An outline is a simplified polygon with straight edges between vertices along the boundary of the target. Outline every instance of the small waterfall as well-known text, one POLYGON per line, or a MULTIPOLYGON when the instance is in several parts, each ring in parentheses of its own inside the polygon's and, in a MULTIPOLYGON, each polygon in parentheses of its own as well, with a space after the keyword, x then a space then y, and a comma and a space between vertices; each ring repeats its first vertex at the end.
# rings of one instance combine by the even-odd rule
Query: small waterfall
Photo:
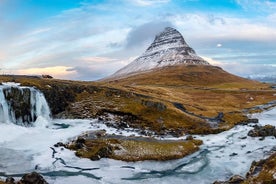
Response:
POLYGON ((34 88, 30 87, 22 87, 17 85, 11 84, 0 85, 0 123, 13 123, 19 125, 30 126, 39 118, 47 121, 50 120, 50 110, 48 106, 47 102, 43 94, 38 90, 34 88))

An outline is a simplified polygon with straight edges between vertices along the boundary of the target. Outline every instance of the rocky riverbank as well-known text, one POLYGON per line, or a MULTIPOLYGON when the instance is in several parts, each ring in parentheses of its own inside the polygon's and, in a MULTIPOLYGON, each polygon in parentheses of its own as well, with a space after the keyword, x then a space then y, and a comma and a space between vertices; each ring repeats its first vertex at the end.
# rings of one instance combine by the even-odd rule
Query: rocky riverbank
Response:
POLYGON ((233 176, 227 181, 217 181, 213 183, 216 184, 272 184, 276 183, 276 153, 275 153, 271 155, 271 156, 266 159, 265 159, 258 161, 253 161, 253 162, 248 173, 247 172, 246 177, 244 177, 237 175, 233 176))

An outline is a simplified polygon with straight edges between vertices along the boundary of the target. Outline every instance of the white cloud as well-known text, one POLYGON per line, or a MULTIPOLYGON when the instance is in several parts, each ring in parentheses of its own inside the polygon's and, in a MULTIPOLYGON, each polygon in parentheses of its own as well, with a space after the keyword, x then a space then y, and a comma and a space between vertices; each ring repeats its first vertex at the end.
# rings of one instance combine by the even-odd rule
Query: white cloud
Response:
POLYGON ((239 4, 243 9, 247 11, 251 11, 253 10, 259 12, 267 12, 267 13, 271 12, 275 12, 276 6, 276 2, 273 0, 236 0, 237 4, 239 4))
POLYGON ((276 74, 276 65, 274 64, 252 64, 244 62, 226 62, 228 63, 218 61, 208 57, 201 57, 210 63, 212 65, 218 66, 231 73, 237 75, 244 77, 255 76, 275 76, 276 74))
POLYGON ((222 47, 222 44, 219 43, 215 46, 219 48, 220 47, 222 47))
POLYGON ((224 16, 218 18, 222 20, 218 22, 214 22, 210 20, 210 16, 205 14, 178 14, 180 15, 172 16, 168 19, 182 30, 180 31, 190 38, 203 39, 215 39, 220 40, 224 39, 231 40, 235 39, 236 40, 264 41, 276 41, 276 25, 270 23, 266 16, 262 21, 257 21, 249 19, 243 18, 236 18, 224 16))
POLYGON ((149 6, 158 4, 162 4, 170 2, 170 0, 132 0, 130 1, 140 6, 149 6))

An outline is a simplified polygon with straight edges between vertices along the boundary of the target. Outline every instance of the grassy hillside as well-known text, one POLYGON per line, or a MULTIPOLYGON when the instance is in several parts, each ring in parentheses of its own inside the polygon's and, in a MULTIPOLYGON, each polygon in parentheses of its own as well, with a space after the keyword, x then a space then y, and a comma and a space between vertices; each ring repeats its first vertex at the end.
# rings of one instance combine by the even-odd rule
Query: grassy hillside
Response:
POLYGON ((172 67, 172 66, 148 72, 119 79, 111 79, 99 82, 92 82, 70 81, 21 76, 1 76, 0 81, 14 81, 29 86, 35 86, 40 89, 44 93, 51 108, 54 116, 65 118, 98 118, 106 122, 114 120, 112 123, 116 126, 121 126, 124 122, 128 126, 138 128, 142 130, 151 130, 158 134, 171 134, 177 136, 187 133, 215 133, 228 129, 241 122, 247 121, 247 117, 243 115, 243 110, 262 104, 269 102, 276 99, 275 92, 270 85, 238 77, 228 73, 217 67, 200 65, 180 65, 172 67))
POLYGON ((175 66, 169 66, 155 69, 151 71, 147 71, 142 73, 134 73, 120 78, 106 79, 101 82, 107 84, 111 84, 123 86, 136 85, 143 85, 166 86, 179 86, 202 87, 216 88, 231 89, 238 89, 242 88, 257 89, 262 88, 267 86, 260 83, 233 75, 225 71, 219 67, 214 66, 210 65, 177 65, 175 66))

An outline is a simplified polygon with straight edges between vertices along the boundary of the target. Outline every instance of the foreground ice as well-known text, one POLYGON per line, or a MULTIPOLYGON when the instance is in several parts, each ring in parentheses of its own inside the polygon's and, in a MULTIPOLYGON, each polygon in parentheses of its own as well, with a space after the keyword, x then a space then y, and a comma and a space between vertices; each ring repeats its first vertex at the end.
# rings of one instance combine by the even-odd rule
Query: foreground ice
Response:
MULTIPOLYGON (((108 159, 102 159, 98 161, 91 161, 87 159, 81 159, 75 156, 74 152, 61 148, 55 148, 53 145, 58 142, 67 142, 87 130, 94 130, 105 129, 110 133, 127 135, 136 134, 135 132, 119 131, 113 128, 108 128, 104 125, 100 124, 95 120, 52 120, 49 122, 42 118, 37 120, 37 126, 33 127, 24 127, 12 124, 4 123, 0 124, 0 172, 2 176, 19 176, 27 172, 36 171, 42 173, 48 182, 58 184, 67 183, 71 184, 78 183, 171 183, 182 183, 209 184, 216 180, 223 180, 234 174, 245 175, 253 160, 258 160, 268 155, 275 145, 275 137, 267 137, 262 141, 257 138, 247 137, 247 133, 253 127, 249 126, 237 126, 230 130, 216 135, 195 136, 204 141, 204 145, 202 145, 200 151, 182 159, 164 162, 148 161, 130 163, 108 159)), ((275 125, 276 113, 276 108, 260 114, 253 115, 253 117, 259 118, 261 125, 270 124, 275 125)))

